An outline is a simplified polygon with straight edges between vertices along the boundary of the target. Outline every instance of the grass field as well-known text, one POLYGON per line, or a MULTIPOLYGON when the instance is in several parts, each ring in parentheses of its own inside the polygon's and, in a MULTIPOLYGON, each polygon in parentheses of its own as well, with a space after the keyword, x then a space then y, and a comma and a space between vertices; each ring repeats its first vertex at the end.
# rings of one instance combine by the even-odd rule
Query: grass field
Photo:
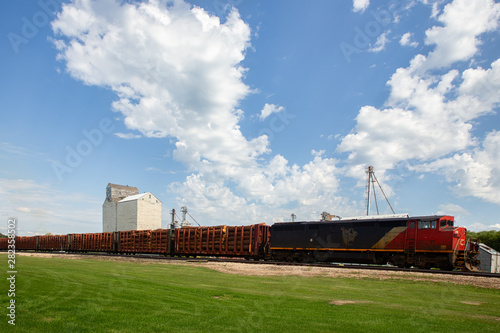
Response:
MULTIPOLYGON (((500 290, 486 289, 442 283, 416 282, 399 280, 353 279, 337 279, 322 277, 275 276, 271 277, 241 276, 221 273, 204 268, 180 265, 142 264, 138 262, 124 262, 25 257, 16 256, 16 328, 7 323, 8 287, 7 280, 2 278, 0 299, 4 313, 0 331, 41 332, 277 332, 500 332, 500 290)), ((0 260, 7 268, 7 256, 0 253, 0 260)))

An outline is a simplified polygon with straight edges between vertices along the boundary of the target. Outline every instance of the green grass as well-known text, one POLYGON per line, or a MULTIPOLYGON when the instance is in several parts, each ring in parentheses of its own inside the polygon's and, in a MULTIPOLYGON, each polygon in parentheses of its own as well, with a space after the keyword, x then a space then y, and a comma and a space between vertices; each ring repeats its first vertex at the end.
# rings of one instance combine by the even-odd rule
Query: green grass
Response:
MULTIPOLYGON (((0 300, 4 313, 1 317, 0 331, 41 332, 282 332, 500 332, 500 291, 442 283, 415 282, 399 280, 351 279, 337 279, 322 277, 260 277, 225 274, 202 268, 178 265, 144 264, 137 262, 120 262, 39 258, 17 256, 16 305, 16 325, 14 330, 7 322, 8 286, 5 278, 0 284, 0 300), (329 304, 333 300, 350 300, 358 303, 339 305, 329 304), (460 301, 481 302, 480 306, 465 304, 460 301)), ((0 262, 4 262, 6 276, 7 259, 5 254, 0 254, 0 262)))

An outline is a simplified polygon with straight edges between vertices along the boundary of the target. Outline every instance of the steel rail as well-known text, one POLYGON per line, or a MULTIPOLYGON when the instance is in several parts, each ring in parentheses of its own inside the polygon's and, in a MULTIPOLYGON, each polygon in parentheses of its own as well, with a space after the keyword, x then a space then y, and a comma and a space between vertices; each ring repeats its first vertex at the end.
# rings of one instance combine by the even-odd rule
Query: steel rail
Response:
POLYGON ((463 271, 450 271, 434 269, 402 268, 394 266, 389 266, 362 264, 325 263, 311 263, 285 262, 265 260, 247 260, 243 258, 232 258, 210 257, 197 256, 189 257, 176 257, 166 256, 162 254, 128 253, 85 252, 47 251, 18 250, 15 252, 36 253, 47 253, 67 255, 80 255, 92 257, 115 257, 141 260, 142 259, 147 259, 173 261, 200 262, 225 262, 249 264, 275 265, 278 266, 293 266, 316 267, 350 269, 373 270, 400 272, 422 273, 431 274, 456 275, 481 277, 496 278, 500 278, 500 274, 494 273, 463 271))

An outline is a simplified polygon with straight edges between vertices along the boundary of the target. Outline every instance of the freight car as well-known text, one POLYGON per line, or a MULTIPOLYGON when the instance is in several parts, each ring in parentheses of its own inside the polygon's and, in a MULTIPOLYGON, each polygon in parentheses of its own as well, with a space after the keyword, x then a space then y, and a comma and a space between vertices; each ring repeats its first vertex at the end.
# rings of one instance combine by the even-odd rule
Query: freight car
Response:
POLYGON ((388 263, 401 267, 413 267, 430 268, 435 267, 446 270, 465 267, 470 270, 476 270, 479 263, 477 259, 478 249, 477 243, 466 243, 466 228, 454 226, 454 216, 439 216, 401 217, 369 218, 365 217, 361 218, 343 219, 336 221, 278 223, 271 226, 271 243, 270 252, 273 259, 281 261, 326 262, 342 262, 372 264, 384 264, 388 263))
MULTIPOLYGON (((138 230, 114 232, 59 235, 52 235, 21 237, 16 237, 16 250, 62 251, 75 252, 102 252, 126 254, 146 253, 151 254, 160 254, 170 256, 212 256, 241 257, 249 259, 264 259, 269 247, 270 237, 268 225, 260 224, 241 226, 187 227, 176 229, 138 230)), ((7 241, 0 243, 0 249, 7 249, 7 241)))
MULTIPOLYGON (((478 243, 466 243, 466 230, 462 227, 455 227, 453 216, 444 216, 354 218, 335 221, 325 221, 276 223, 270 227, 264 224, 241 226, 188 227, 173 229, 141 230, 88 234, 51 235, 27 237, 16 237, 16 250, 66 251, 73 252, 102 252, 127 254, 144 253, 154 253, 169 256, 209 256, 240 257, 248 259, 286 261, 317 262, 342 262, 372 264, 391 264, 402 267, 411 267, 451 269, 456 268, 478 270, 478 243)), ((7 242, 0 242, 0 249, 7 249, 7 242)))
POLYGON ((238 257, 243 257, 247 259, 264 259, 268 250, 270 239, 269 226, 262 224, 245 226, 232 226, 198 227, 191 227, 175 229, 175 247, 173 254, 180 256, 215 256, 238 257))

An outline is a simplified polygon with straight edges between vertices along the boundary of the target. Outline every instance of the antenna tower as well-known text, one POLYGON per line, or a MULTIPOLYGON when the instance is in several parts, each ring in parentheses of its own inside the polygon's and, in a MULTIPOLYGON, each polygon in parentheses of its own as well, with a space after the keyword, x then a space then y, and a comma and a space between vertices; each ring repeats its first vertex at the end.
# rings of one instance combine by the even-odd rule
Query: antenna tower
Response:
POLYGON ((370 191, 371 193, 372 191, 375 204, 376 205, 377 215, 379 215, 378 203, 377 202, 375 187, 375 183, 377 184, 384 197, 390 208, 393 214, 395 214, 395 213, 391 205, 380 184, 378 180, 375 175, 373 166, 369 166, 367 169, 366 173, 368 174, 367 189, 367 208, 366 215, 368 216, 370 213, 371 200, 371 196, 370 191))

